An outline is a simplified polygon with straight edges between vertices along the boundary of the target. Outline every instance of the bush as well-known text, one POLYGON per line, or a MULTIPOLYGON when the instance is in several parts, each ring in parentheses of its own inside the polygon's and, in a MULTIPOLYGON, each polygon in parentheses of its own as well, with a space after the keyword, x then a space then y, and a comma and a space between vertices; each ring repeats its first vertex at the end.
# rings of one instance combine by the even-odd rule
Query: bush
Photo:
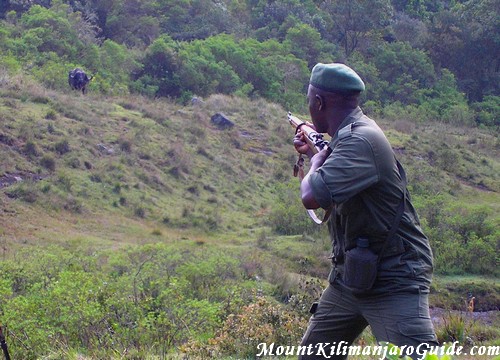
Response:
POLYGON ((140 218, 145 218, 146 216, 146 212, 145 208, 139 206, 135 208, 134 212, 135 216, 139 217, 140 218))
POLYGON ((63 140, 55 144, 55 149, 58 154, 63 155, 71 151, 69 143, 67 140, 63 140))
POLYGON ((0 309, 2 324, 7 325, 10 350, 20 359, 36 359, 59 353, 67 355, 78 349, 84 349, 89 358, 115 358, 117 353, 135 354, 139 358, 162 355, 190 339, 202 341, 214 337, 226 313, 234 312, 240 305, 244 291, 233 284, 242 280, 242 273, 239 269, 239 263, 233 255, 221 256, 219 251, 213 251, 207 248, 195 252, 185 249, 181 251, 162 243, 131 247, 119 250, 97 251, 82 238, 72 242, 65 242, 63 246, 27 246, 13 253, 11 257, 0 262, 0 271, 5 275, 0 282, 0 309))
POLYGON ((55 159, 51 156, 50 155, 46 155, 42 157, 40 161, 40 165, 50 171, 55 171, 56 167, 56 163, 55 159))
POLYGON ((486 208, 443 203, 444 197, 439 200, 430 200, 429 205, 423 208, 422 214, 425 218, 424 223, 425 231, 430 240, 434 252, 436 271, 443 274, 463 274, 467 273, 487 275, 499 275, 497 247, 498 232, 489 218, 490 211, 486 208))
POLYGON ((40 155, 40 152, 38 148, 37 144, 32 141, 27 141, 24 147, 24 151, 27 156, 32 157, 36 157, 40 155))
POLYGON ((472 107, 475 112, 476 116, 475 120, 478 125, 480 125, 496 127, 500 126, 500 96, 489 95, 484 97, 483 101, 472 104, 472 107))
MULTIPOLYGON (((57 113, 55 110, 51 109, 49 109, 46 114, 44 118, 48 120, 56 120, 57 118, 57 113)), ((48 125, 49 133, 54 133, 54 129, 52 124, 50 124, 48 125), (52 131, 50 130, 51 128, 52 130, 52 131)))
POLYGON ((221 358, 225 356, 236 356, 240 358, 254 358, 259 344, 264 343, 268 344, 275 343, 285 346, 298 344, 307 325, 307 319, 299 316, 282 305, 263 297, 257 297, 254 302, 242 308, 241 312, 229 315, 222 327, 214 338, 207 344, 197 341, 189 343, 181 347, 181 351, 189 356, 197 358, 221 358))
POLYGON ((436 83, 431 88, 425 89, 421 89, 417 91, 417 102, 421 115, 432 114, 433 119, 456 125, 472 125, 474 116, 468 105, 465 95, 458 90, 454 74, 447 69, 443 69, 440 77, 436 83))
POLYGON ((41 83, 45 86, 51 89, 61 90, 65 90, 69 89, 68 80, 68 69, 72 66, 60 62, 60 60, 55 53, 51 54, 52 59, 47 62, 42 66, 40 68, 36 68, 32 70, 35 78, 41 83))

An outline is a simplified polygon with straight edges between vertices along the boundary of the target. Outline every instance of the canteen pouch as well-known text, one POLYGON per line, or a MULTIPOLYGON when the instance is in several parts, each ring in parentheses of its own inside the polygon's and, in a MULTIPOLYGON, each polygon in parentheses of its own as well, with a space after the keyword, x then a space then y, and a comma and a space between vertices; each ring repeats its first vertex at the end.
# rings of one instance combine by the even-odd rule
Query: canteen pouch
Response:
POLYGON ((368 292, 373 286, 377 275, 378 261, 378 256, 368 248, 363 248, 357 247, 351 250, 345 252, 344 269, 342 276, 342 279, 345 286, 351 290, 354 295, 362 295, 368 292))

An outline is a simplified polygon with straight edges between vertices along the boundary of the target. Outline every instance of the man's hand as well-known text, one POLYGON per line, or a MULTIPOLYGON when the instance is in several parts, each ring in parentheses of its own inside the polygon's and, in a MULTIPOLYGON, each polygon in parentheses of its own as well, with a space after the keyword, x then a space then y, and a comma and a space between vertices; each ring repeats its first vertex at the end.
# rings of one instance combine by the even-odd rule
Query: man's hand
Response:
POLYGON ((309 158, 313 158, 314 152, 306 141, 305 135, 303 131, 299 130, 293 139, 293 143, 295 148, 298 153, 307 155, 309 158))

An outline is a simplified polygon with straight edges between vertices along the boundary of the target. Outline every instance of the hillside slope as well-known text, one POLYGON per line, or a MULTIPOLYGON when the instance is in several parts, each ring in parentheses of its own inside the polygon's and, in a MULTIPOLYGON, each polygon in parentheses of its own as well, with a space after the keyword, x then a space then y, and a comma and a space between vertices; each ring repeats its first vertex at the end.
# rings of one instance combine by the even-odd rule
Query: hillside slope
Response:
MULTIPOLYGON (((2 226, 15 227, 3 233, 8 237, 29 236, 25 224, 34 222, 57 233, 61 227, 60 221, 72 223, 67 219, 87 219, 99 222, 106 218, 117 226, 130 221, 160 223, 178 228, 193 227, 205 230, 233 230, 256 227, 262 222, 259 216, 267 212, 273 200, 271 194, 274 183, 288 177, 293 152, 287 141, 292 134, 286 123, 284 110, 261 101, 249 102, 236 98, 217 96, 191 106, 183 107, 164 101, 152 101, 140 98, 101 98, 73 93, 64 94, 47 91, 35 84, 21 84, 20 80, 13 79, 9 86, 2 88, 0 102, 0 149, 2 160, 0 171, 0 185, 2 193, 2 226), (222 130, 209 120, 217 112, 223 113, 236 124, 233 129, 222 130)), ((85 230, 92 231, 93 224, 85 230)))
MULTIPOLYGON (((259 100, 250 101, 228 96, 213 96, 184 107, 164 100, 156 101, 138 97, 104 98, 93 95, 84 96, 77 92, 63 94, 47 90, 21 77, 4 80, 0 89, 0 185, 2 210, 0 214, 2 236, 9 241, 24 238, 50 239, 65 231, 83 233, 118 242, 136 227, 163 227, 171 229, 195 228, 205 232, 239 232, 268 225, 267 216, 277 200, 275 190, 278 183, 297 184, 290 174, 295 158, 291 143, 292 130, 286 122, 286 111, 278 106, 259 100), (232 129, 221 130, 209 120, 217 112, 225 114, 235 124, 232 129)), ((382 123, 393 146, 407 168, 413 192, 418 197, 426 198, 444 194, 489 207, 498 213, 500 182, 500 145, 497 133, 453 127, 445 124, 413 124, 403 120, 382 123)))

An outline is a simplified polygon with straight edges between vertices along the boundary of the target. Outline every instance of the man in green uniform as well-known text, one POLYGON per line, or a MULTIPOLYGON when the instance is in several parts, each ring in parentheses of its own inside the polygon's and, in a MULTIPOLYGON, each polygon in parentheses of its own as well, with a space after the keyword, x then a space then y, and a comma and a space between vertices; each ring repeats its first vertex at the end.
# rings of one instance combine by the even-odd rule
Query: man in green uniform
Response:
MULTIPOLYGON (((333 265, 329 278, 329 284, 318 303, 310 310, 313 314, 301 344, 321 350, 309 355, 303 355, 300 359, 346 359, 346 351, 341 349, 350 345, 369 324, 378 342, 389 342, 404 348, 407 354, 416 357, 416 346, 437 346, 437 341, 429 314, 428 297, 433 268, 432 255, 428 240, 421 230, 418 218, 407 193, 405 172, 397 161, 390 145, 383 132, 375 122, 366 116, 358 106, 360 93, 366 89, 363 81, 352 69, 343 64, 317 64, 312 70, 307 97, 310 114, 315 130, 320 133, 327 133, 332 137, 328 148, 314 155, 305 141, 303 133, 299 130, 293 141, 297 152, 310 156, 310 168, 300 185, 302 202, 307 209, 333 209, 328 224, 333 247, 332 259, 333 265), (367 249, 377 260, 373 285, 363 291, 357 291, 346 281, 346 254, 361 245, 360 238, 369 245, 367 249)), ((350 276, 361 277, 364 281, 371 275, 360 267, 358 272, 351 272, 350 276)))

